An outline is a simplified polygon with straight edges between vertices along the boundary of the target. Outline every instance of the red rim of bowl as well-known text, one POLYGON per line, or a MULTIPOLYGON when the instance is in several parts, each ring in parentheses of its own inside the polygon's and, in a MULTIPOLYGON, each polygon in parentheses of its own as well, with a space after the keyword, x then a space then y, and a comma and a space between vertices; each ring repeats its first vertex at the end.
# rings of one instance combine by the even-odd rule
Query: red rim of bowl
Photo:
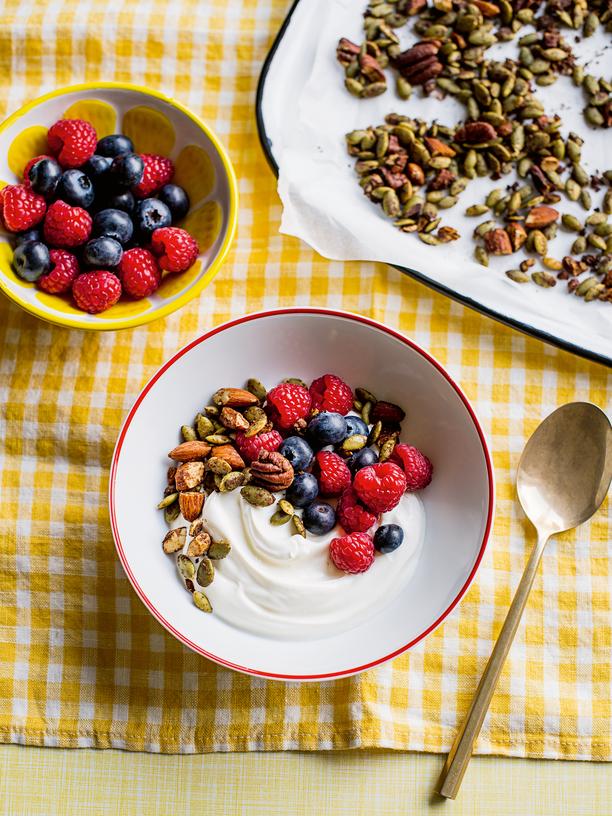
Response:
POLYGON ((190 343, 175 354, 157 371, 140 393, 123 424, 114 450, 110 473, 109 490, 109 506, 112 531, 117 551, 124 569, 134 589, 144 604, 158 621, 182 643, 197 653, 223 666, 251 675, 288 681, 305 680, 329 680, 356 674, 379 665, 402 654, 424 638, 440 625, 458 604, 472 582, 484 555, 492 526, 494 506, 494 476, 489 450, 480 422, 463 391, 440 364, 428 353, 410 339, 378 322, 362 316, 336 310, 313 308, 289 308, 266 311, 248 315, 218 326, 190 343), (480 439, 486 464, 488 481, 488 498, 487 521, 477 558, 467 579, 449 606, 426 630, 403 646, 375 660, 363 665, 329 673, 306 675, 296 675, 268 672, 233 663, 203 649, 180 633, 159 612, 143 591, 131 569, 124 551, 118 529, 115 511, 115 482, 119 459, 124 440, 133 418, 146 395, 161 376, 179 359, 193 348, 215 335, 240 324, 267 317, 288 314, 312 314, 337 317, 361 323, 382 331, 405 344, 425 358, 449 383, 461 399, 474 425, 480 439))

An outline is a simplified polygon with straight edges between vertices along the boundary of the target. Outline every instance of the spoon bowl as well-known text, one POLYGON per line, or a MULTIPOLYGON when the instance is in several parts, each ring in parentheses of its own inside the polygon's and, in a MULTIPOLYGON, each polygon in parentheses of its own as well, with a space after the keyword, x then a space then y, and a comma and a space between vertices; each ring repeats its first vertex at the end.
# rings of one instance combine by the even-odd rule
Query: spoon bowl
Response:
POLYGON ((571 529, 587 521, 597 510, 607 494, 612 477, 612 428, 606 414, 592 403, 574 402, 560 407, 547 417, 528 440, 519 463, 517 477, 517 492, 524 512, 537 529, 550 535, 571 529))

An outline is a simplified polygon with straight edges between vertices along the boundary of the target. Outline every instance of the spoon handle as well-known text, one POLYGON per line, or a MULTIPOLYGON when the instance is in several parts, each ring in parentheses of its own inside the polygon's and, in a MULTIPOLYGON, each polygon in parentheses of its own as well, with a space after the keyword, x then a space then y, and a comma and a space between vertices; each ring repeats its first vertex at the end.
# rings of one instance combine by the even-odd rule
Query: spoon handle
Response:
POLYGON ((472 754, 472 747, 479 733, 509 650, 522 616, 537 570, 545 546, 550 536, 539 531, 538 538, 525 568, 503 626, 481 679, 467 715, 456 736, 439 779, 437 789, 441 796, 451 799, 456 797, 472 754))

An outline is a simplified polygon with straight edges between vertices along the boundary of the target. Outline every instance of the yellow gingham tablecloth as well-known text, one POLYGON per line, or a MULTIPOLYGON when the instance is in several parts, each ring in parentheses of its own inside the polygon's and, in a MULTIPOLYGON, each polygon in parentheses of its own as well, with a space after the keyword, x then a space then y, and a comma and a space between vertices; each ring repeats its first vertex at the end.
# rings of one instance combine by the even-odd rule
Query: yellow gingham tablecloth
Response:
MULTIPOLYGON (((162 752, 338 748, 371 746, 439 752, 446 750, 469 703, 506 612, 534 535, 514 501, 513 477, 522 446, 541 418, 563 402, 579 399, 610 405, 611 371, 519 335, 444 299, 381 264, 328 262, 297 241, 278 236, 280 209, 273 179, 260 151, 254 121, 254 93, 260 65, 286 11, 285 0, 142 2, 125 6, 108 2, 5 2, 0 24, 0 115, 57 86, 85 80, 125 80, 157 87, 201 113, 227 145, 236 167, 241 197, 238 237, 223 269, 201 298, 165 320, 118 334, 88 334, 47 325, 0 299, 0 401, 2 441, 0 453, 0 740, 41 745, 113 747, 162 752), (449 621, 407 655, 356 678, 310 685, 286 684, 251 678, 221 669, 183 648, 152 619, 131 589, 115 555, 107 511, 108 468, 118 427, 141 387, 165 359, 194 336, 227 319, 255 310, 290 305, 330 306, 364 313, 406 333, 437 356, 473 400, 490 440, 497 477, 497 519, 491 543, 474 585, 449 621)), ((590 526, 560 538, 545 553, 541 572, 477 746, 479 753, 612 760, 610 519, 607 504, 590 526)))

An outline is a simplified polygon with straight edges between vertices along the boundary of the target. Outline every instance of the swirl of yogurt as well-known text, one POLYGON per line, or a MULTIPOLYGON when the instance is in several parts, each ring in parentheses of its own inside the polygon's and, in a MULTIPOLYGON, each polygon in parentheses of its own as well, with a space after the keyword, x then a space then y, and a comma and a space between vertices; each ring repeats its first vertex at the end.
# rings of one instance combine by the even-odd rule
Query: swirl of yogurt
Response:
POLYGON ((405 589, 416 568, 424 537, 425 515, 421 500, 415 494, 405 494, 396 508, 382 516, 381 524, 398 524, 404 531, 403 544, 391 554, 377 554, 368 572, 353 575, 340 572, 329 559, 328 550, 331 539, 345 534, 339 526, 325 535, 304 537, 294 533, 291 523, 277 526, 270 524, 270 518, 277 507, 254 507, 240 497, 240 491, 213 493, 206 500, 203 513, 204 526, 215 540, 226 539, 233 546, 228 557, 216 563, 215 581, 205 590, 217 614, 233 626, 259 634, 281 638, 301 639, 340 632, 375 614, 405 589))

